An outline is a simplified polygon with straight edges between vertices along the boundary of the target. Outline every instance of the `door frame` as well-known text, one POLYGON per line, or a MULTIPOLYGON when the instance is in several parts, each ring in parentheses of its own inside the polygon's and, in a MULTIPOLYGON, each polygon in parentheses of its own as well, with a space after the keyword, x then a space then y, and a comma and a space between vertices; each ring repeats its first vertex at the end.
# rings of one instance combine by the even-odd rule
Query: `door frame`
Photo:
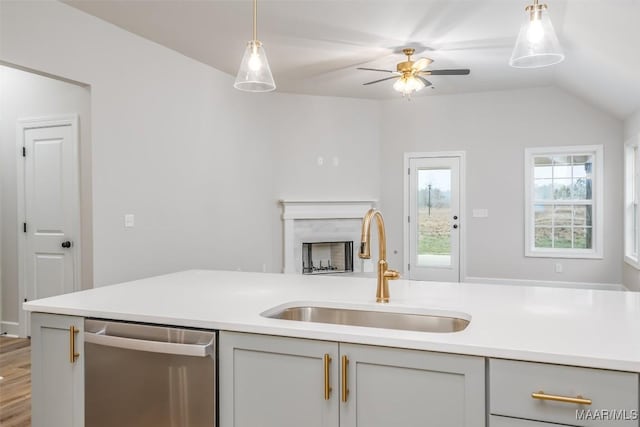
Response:
POLYGON ((26 130, 46 127, 71 126, 72 145, 71 163, 75 166, 72 172, 76 187, 73 199, 73 221, 74 249, 73 255, 74 261, 74 291, 80 291, 81 265, 81 232, 79 154, 79 119, 77 114, 63 115, 18 119, 16 126, 16 150, 17 166, 16 170, 17 190, 17 222, 16 226, 18 237, 18 292, 19 298, 18 303, 19 335, 24 338, 31 333, 28 329, 29 321, 27 312, 23 310, 22 305, 26 296, 26 285, 25 281, 26 273, 26 234, 22 229, 22 224, 25 220, 26 211, 25 184, 25 163, 26 159, 22 154, 22 149, 25 145, 24 134, 26 130))
POLYGON ((403 250, 404 254, 403 259, 403 266, 404 276, 411 280, 411 272, 409 267, 410 261, 409 222, 410 210, 409 195, 410 175, 410 159, 429 158, 458 157, 459 161, 459 200, 459 262, 458 283, 465 281, 467 268, 466 263, 466 225, 467 227, 466 215, 466 151, 439 151, 437 152, 404 152, 404 171, 403 188, 403 250))

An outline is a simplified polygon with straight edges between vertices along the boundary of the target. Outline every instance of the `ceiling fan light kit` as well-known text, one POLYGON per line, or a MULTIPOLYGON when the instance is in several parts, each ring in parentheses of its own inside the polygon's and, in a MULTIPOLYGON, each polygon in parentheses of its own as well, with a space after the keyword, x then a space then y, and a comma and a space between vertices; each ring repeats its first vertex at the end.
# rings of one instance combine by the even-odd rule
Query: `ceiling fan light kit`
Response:
POLYGON ((538 0, 534 0, 534 3, 526 7, 527 17, 521 28, 509 63, 512 67, 521 68, 536 68, 548 66, 562 62, 565 57, 555 32, 547 11, 548 7, 546 4, 539 4, 538 0))
POLYGON ((412 48, 406 48, 402 51, 407 57, 406 61, 403 61, 397 64, 396 71, 372 68, 356 68, 360 70, 390 73, 393 76, 365 83, 362 85, 369 85, 393 79, 396 79, 393 85, 394 90, 400 92, 409 99, 412 94, 432 85, 424 76, 433 75, 469 75, 470 69, 436 70, 425 70, 433 61, 431 58, 422 58, 416 61, 412 61, 411 57, 416 51, 412 48))
POLYGON ((253 39, 248 42, 241 63, 234 85, 236 89, 249 92, 267 92, 275 90, 276 86, 271 72, 265 51, 262 44, 257 38, 257 0, 253 0, 253 39))
POLYGON ((405 96, 410 96, 413 92, 417 92, 423 89, 427 85, 415 77, 411 76, 406 78, 404 77, 399 78, 394 84, 393 87, 396 91, 401 92, 405 96))

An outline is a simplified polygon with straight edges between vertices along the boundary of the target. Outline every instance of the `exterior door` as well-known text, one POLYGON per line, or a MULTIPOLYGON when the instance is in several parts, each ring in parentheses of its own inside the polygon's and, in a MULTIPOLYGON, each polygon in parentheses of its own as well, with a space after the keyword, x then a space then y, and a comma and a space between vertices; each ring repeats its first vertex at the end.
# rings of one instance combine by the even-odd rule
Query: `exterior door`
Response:
MULTIPOLYGON (((22 121, 18 124, 19 141, 23 159, 23 176, 19 192, 22 199, 19 203, 23 209, 22 214, 21 233, 24 237, 21 242, 20 270, 23 295, 21 301, 43 298, 70 292, 79 289, 79 202, 77 117, 56 120, 22 121)), ((24 336, 29 332, 28 316, 22 316, 21 331, 24 336)))
POLYGON ((448 157, 409 157, 408 202, 408 240, 409 244, 408 277, 415 280, 460 282, 460 215, 460 171, 461 157, 457 156, 448 157))

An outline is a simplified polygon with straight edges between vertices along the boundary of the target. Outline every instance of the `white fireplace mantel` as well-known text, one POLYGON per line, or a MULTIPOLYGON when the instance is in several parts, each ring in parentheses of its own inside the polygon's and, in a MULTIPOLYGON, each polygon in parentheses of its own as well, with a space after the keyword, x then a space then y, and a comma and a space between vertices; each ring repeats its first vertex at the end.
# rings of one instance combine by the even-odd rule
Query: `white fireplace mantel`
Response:
POLYGON ((283 212, 282 216, 283 220, 308 219, 333 219, 362 218, 367 211, 376 205, 376 200, 338 201, 301 201, 279 200, 283 207, 283 212))
MULTIPOLYGON (((360 219, 364 217, 367 211, 376 205, 376 200, 343 200, 339 201, 279 200, 283 208, 282 216, 284 228, 284 273, 295 273, 300 271, 301 264, 299 247, 301 236, 296 231, 296 221, 315 220, 335 221, 360 219)), ((359 230, 359 225, 355 223, 355 229, 349 233, 358 236, 359 230)), ((309 236, 305 236, 308 240, 309 236)))

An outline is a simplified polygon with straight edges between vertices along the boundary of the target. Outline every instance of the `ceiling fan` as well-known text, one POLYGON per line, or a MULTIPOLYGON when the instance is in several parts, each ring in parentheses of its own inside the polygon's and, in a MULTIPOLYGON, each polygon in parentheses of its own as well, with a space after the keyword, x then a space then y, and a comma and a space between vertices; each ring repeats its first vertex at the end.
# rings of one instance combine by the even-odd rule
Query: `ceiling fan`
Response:
POLYGON ((434 61, 429 58, 422 58, 416 61, 411 61, 411 56, 415 53, 415 49, 411 48, 406 48, 401 51, 407 56, 407 60, 397 64, 397 71, 369 68, 356 68, 360 70, 374 71, 394 74, 393 76, 365 83, 362 85, 369 85, 393 79, 397 79, 393 86, 395 90, 403 93, 403 96, 410 96, 414 91, 416 92, 433 84, 423 76, 436 75, 468 75, 471 71, 467 69, 425 70, 425 68, 434 61))

